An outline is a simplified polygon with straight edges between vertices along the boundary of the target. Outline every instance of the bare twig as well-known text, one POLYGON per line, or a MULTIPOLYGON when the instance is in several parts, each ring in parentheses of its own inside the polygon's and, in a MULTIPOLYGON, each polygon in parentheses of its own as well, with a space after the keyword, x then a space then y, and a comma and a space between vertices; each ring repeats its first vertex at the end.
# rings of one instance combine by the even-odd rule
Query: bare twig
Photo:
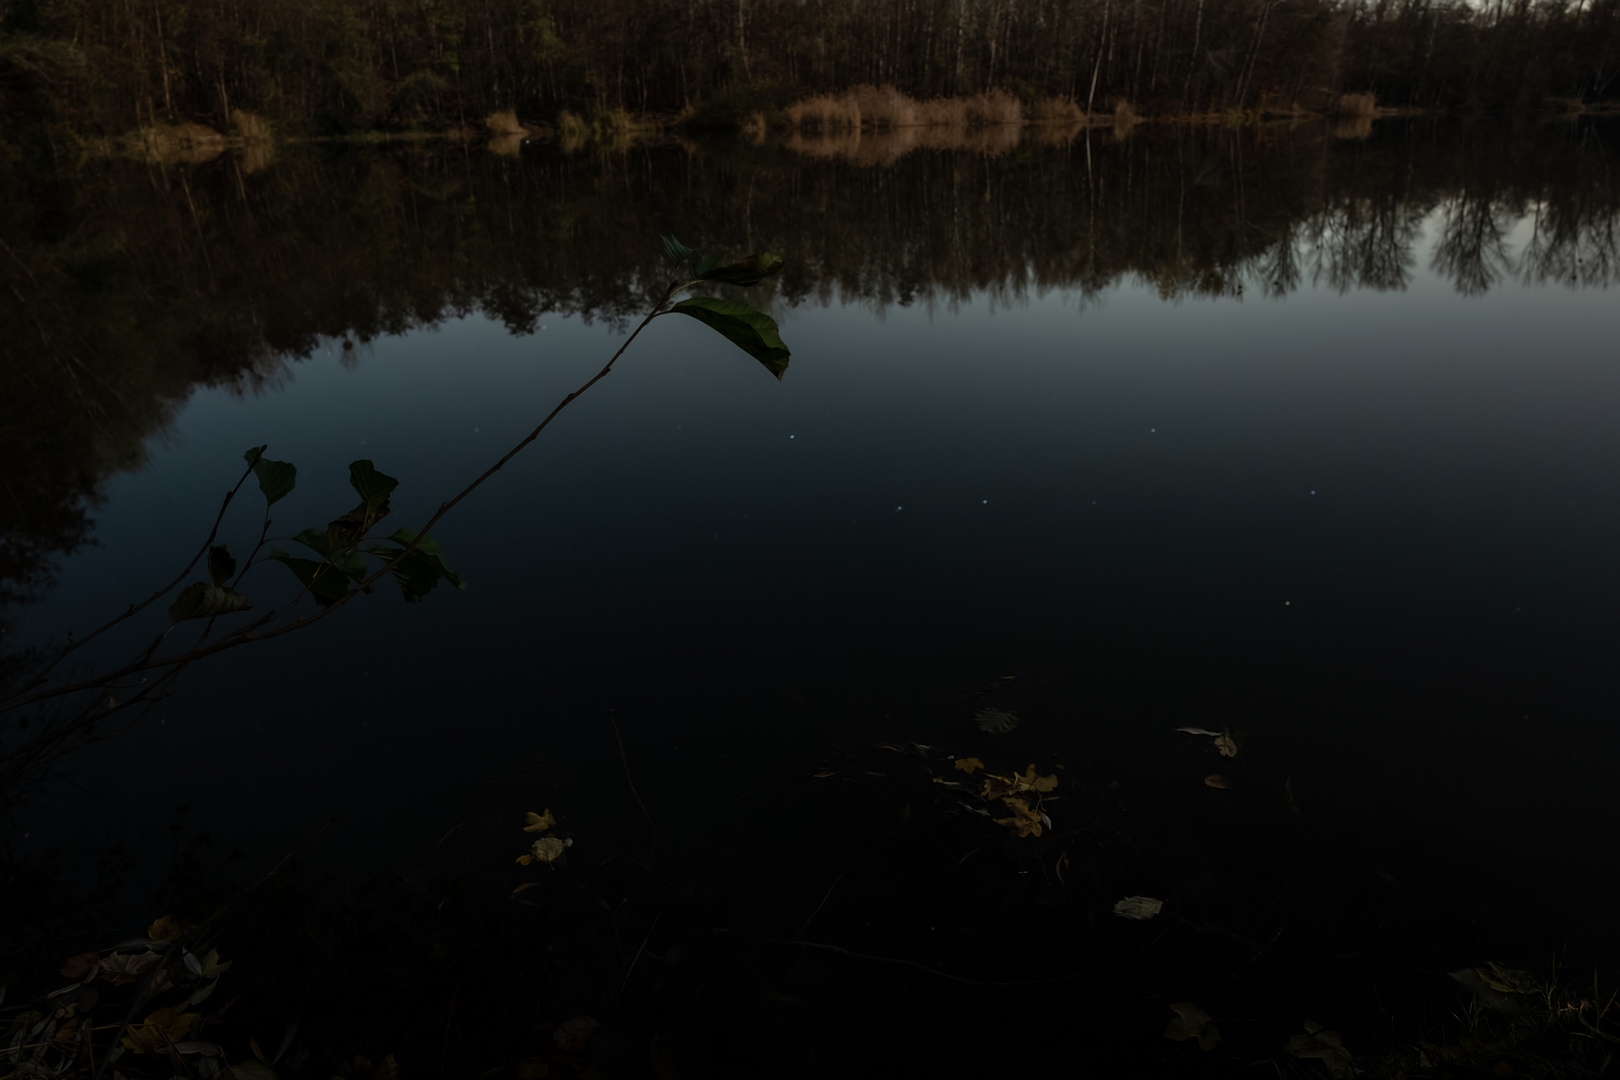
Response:
POLYGON ((625 749, 616 721, 614 710, 610 708, 608 712, 618 746, 628 786, 647 820, 655 833, 658 828, 634 784, 625 749))

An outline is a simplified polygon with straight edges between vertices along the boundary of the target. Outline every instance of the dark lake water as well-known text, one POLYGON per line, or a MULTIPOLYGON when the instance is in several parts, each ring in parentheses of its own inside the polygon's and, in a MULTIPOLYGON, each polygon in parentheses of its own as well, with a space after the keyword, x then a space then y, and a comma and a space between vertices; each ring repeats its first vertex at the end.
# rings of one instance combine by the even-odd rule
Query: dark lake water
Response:
MULTIPOLYGON (((469 815, 630 813, 609 708, 652 814, 729 864, 808 829, 804 778, 839 747, 919 742, 953 754, 1052 759, 1122 788, 1145 830, 1191 852, 1230 826, 1225 795, 1314 814, 1353 878, 1410 890, 1450 931, 1425 964, 1611 956, 1620 576, 1620 185, 1620 128, 1595 122, 1507 127, 1410 120, 1357 130, 1106 132, 977 152, 829 143, 791 149, 674 144, 571 157, 541 146, 507 157, 465 147, 289 151, 263 167, 98 165, 70 184, 14 175, 0 220, 15 287, 3 310, 9 492, 7 648, 44 647, 95 626, 173 575, 197 547, 252 444, 298 466, 299 488, 272 513, 282 537, 350 509, 347 462, 364 457, 400 480, 389 524, 416 527, 603 364, 661 287, 660 233, 723 252, 779 251, 784 273, 743 296, 774 313, 794 356, 781 382, 694 321, 657 319, 605 379, 434 531, 469 588, 409 606, 385 589, 305 631, 199 662, 140 726, 63 764, 17 819, 15 853, 163 834, 174 815, 266 865, 333 815, 311 858, 414 867, 469 815), (1241 731, 1244 750, 1230 762, 1199 757, 1172 727, 1241 731), (1023 723, 1011 737, 981 734, 972 719, 987 700, 1015 706, 1023 723), (752 809, 736 843, 720 841, 745 793, 752 809), (1198 782, 1221 770, 1231 793, 1198 782)), ((167 623, 159 606, 74 657, 79 676, 135 652, 167 623)), ((840 866, 836 841, 770 865, 800 865, 811 902, 840 866)), ((258 495, 248 487, 221 534, 239 554, 258 539, 258 495)), ((1126 891, 1197 893, 1204 854, 1126 891)), ((269 564, 243 582, 257 605, 296 593, 290 574, 269 564)))

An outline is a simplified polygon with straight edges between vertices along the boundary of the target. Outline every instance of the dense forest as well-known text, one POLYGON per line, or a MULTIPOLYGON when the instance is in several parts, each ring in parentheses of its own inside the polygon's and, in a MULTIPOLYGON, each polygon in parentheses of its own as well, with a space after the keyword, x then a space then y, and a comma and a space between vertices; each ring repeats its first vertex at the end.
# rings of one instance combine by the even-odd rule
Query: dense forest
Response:
POLYGON ((918 99, 1006 89, 1026 100, 1064 96, 1093 111, 1120 107, 1164 115, 1292 108, 1323 110, 1340 94, 1374 94, 1381 105, 1515 110, 1620 97, 1620 0, 633 0, 4 0, 0 0, 0 112, 7 124, 47 135, 116 134, 168 118, 228 128, 234 109, 264 115, 295 131, 328 132, 475 124, 492 111, 513 109, 526 119, 549 120, 563 110, 674 114, 691 108, 712 119, 782 108, 800 96, 864 84, 890 85, 918 99))

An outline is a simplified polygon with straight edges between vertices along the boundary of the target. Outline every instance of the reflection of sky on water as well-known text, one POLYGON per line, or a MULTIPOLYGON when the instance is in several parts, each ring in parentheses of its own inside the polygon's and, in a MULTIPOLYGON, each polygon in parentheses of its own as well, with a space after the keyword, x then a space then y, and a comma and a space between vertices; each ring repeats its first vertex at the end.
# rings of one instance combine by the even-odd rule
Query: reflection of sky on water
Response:
MULTIPOLYGON (((1303 290, 1283 300, 1160 300, 1151 286, 1122 286, 1097 304, 1060 291, 996 307, 800 307, 782 314, 794 364, 781 385, 693 322, 658 320, 613 373, 443 525, 438 536, 471 588, 410 607, 382 594, 305 634, 241 651, 189 672, 160 721, 101 761, 159 760, 178 775, 229 775, 229 783, 192 793, 199 814, 280 838, 338 811, 361 835, 440 822, 445 801, 494 767, 595 737, 584 730, 603 703, 638 702, 651 744, 675 747, 735 701, 761 702, 871 677, 972 679, 1033 665, 1074 665, 1086 673, 1075 722, 1243 724, 1298 754, 1315 790, 1343 795, 1369 784, 1387 804, 1443 816, 1471 775, 1543 776, 1479 812, 1508 819, 1554 790, 1564 806, 1597 810, 1599 777, 1618 753, 1607 688, 1620 579, 1611 555, 1620 536, 1615 300, 1604 292, 1499 284, 1484 300, 1464 297, 1425 253, 1402 292, 1303 290), (1403 751, 1365 755, 1367 742, 1403 751)), ((401 479, 392 522, 414 526, 600 366, 618 339, 604 328, 553 316, 526 339, 474 317, 374 344, 351 366, 329 349, 260 397, 199 390, 143 472, 113 480, 97 519, 102 546, 73 557, 23 632, 49 638, 118 610, 190 554, 251 443, 299 466, 299 491, 276 509, 277 535, 327 521, 352 505, 344 464, 361 456, 401 479)), ((814 752, 813 737, 776 719, 752 737, 814 752)), ((256 531, 256 493, 233 517, 227 536, 240 553, 256 531)), ((273 565, 248 578, 249 595, 271 598, 291 582, 273 565)), ((1427 253, 1442 228, 1439 210, 1423 223, 1427 253)), ((1521 221, 1507 241, 1518 252, 1531 234, 1521 221)), ((123 780, 102 779, 110 804, 123 780)))

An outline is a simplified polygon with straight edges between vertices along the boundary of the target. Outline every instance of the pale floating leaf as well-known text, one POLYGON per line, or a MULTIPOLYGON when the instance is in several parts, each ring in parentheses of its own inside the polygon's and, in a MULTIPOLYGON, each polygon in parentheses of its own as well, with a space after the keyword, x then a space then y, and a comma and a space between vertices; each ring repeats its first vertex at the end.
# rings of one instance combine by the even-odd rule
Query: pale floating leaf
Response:
POLYGON ((545 831, 555 826, 556 822, 548 808, 543 815, 529 812, 525 815, 528 823, 523 830, 529 832, 545 831))
POLYGON ((986 708, 978 712, 974 718, 979 728, 985 732, 994 733, 1006 733, 1016 728, 1019 723, 1019 719, 1015 711, 992 708, 986 708))
POLYGON ((984 768, 983 762, 976 757, 958 758, 954 764, 954 768, 965 772, 970 775, 976 770, 984 768))
POLYGON ((1235 757, 1238 752, 1238 745, 1229 733, 1224 733, 1214 738, 1214 744, 1223 757, 1235 757))
POLYGON ((1180 733, 1184 733, 1192 735, 1212 737, 1218 737, 1223 733, 1196 727, 1179 727, 1172 730, 1180 733))
POLYGON ((1208 1014, 1190 1003, 1174 1003, 1169 1006, 1177 1015, 1168 1025, 1164 1033, 1167 1038, 1178 1041, 1197 1039, 1201 1050, 1206 1052, 1212 1050, 1222 1038, 1208 1014))
POLYGON ((1316 1058, 1322 1061, 1328 1072, 1336 1080, 1346 1080, 1354 1074, 1353 1057, 1343 1045, 1340 1037, 1336 1032, 1323 1029, 1321 1025, 1307 1020, 1304 1024, 1305 1033, 1292 1036, 1286 1048, 1291 1055, 1304 1059, 1316 1058))
POLYGON ((1231 785, 1227 779, 1217 773, 1204 778, 1205 785, 1212 788, 1224 790, 1229 789, 1231 785))
POLYGON ((1116 903, 1112 909, 1115 914, 1128 919, 1141 920, 1149 919, 1158 914, 1164 904, 1163 900, 1141 896, 1130 896, 1116 903))

